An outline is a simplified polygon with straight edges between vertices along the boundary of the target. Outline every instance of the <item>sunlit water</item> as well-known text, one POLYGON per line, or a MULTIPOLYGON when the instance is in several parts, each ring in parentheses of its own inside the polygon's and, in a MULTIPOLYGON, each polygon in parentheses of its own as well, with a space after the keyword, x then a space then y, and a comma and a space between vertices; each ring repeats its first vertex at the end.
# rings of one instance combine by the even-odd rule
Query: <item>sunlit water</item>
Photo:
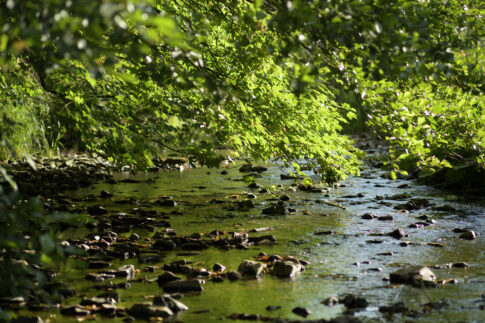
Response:
MULTIPOLYGON (((219 170, 202 168, 185 170, 181 172, 165 172, 132 177, 143 182, 132 184, 100 184, 68 194, 80 197, 106 190, 115 194, 112 200, 99 200, 94 203, 103 205, 113 212, 128 212, 132 206, 118 205, 114 201, 129 198, 147 200, 169 194, 179 204, 173 208, 152 207, 160 211, 182 211, 183 215, 170 215, 171 227, 180 235, 189 235, 195 232, 205 234, 214 230, 239 231, 261 227, 272 227, 271 231, 251 235, 273 234, 277 239, 277 244, 251 247, 247 250, 233 250, 227 251, 211 248, 193 256, 178 256, 179 251, 167 252, 161 264, 184 258, 196 265, 211 269, 214 263, 220 263, 233 270, 245 259, 252 259, 259 253, 290 255, 310 262, 305 271, 293 279, 279 279, 268 274, 259 279, 217 283, 207 281, 201 294, 187 294, 180 300, 190 308, 174 319, 185 322, 231 321, 226 317, 233 313, 249 313, 297 320, 302 319, 291 312, 294 307, 301 306, 312 312, 306 319, 331 319, 345 311, 344 305, 326 306, 320 303, 329 296, 342 296, 349 293, 366 298, 370 305, 364 310, 354 313, 363 320, 371 322, 390 321, 379 313, 378 307, 403 301, 407 307, 421 311, 425 303, 447 300, 449 306, 414 317, 409 317, 398 314, 393 316, 393 321, 434 322, 485 322, 485 311, 480 308, 485 302, 481 295, 485 293, 485 245, 483 237, 470 241, 460 239, 453 229, 468 227, 479 233, 484 233, 485 208, 479 204, 456 202, 454 198, 425 186, 420 186, 405 180, 392 181, 381 177, 383 173, 375 169, 365 169, 363 177, 347 179, 342 187, 332 189, 327 193, 311 193, 290 190, 291 181, 279 179, 283 170, 275 166, 269 166, 269 170, 254 180, 266 188, 283 185, 275 190, 276 197, 286 193, 292 198, 288 205, 297 210, 295 215, 275 216, 262 215, 261 210, 270 203, 271 193, 260 194, 248 188, 237 167, 226 169, 229 175, 221 175, 219 170), (470 268, 432 269, 439 279, 456 278, 458 283, 425 290, 408 286, 392 286, 384 280, 391 272, 407 265, 432 265, 463 261, 469 263, 470 268), (375 196, 391 196, 405 191, 413 197, 429 198, 436 207, 445 204, 453 206, 456 210, 452 212, 434 211, 430 208, 405 213, 394 210, 393 206, 407 202, 383 199, 391 206, 381 205, 375 196), (239 195, 239 200, 244 199, 247 192, 253 192, 258 196, 254 201, 256 207, 247 212, 228 210, 236 199, 230 196, 239 195), (436 224, 424 228, 412 229, 407 226, 418 221, 415 217, 426 214, 437 220, 436 224), (367 212, 394 215, 394 221, 362 220, 361 215, 367 212), (387 233, 401 227, 410 237, 399 240, 386 236, 372 236, 376 233, 387 233), (424 245, 399 246, 402 240, 420 243, 433 242, 442 243, 444 247, 424 245), (314 202, 317 200, 331 201, 344 206, 345 210, 332 206, 314 202), (335 235, 315 235, 314 232, 334 230, 335 235), (278 305, 282 308, 273 312, 265 310, 268 305, 278 305), (214 198, 228 201, 222 205, 208 203, 214 198), (373 239, 384 240, 381 244, 365 243, 373 239), (391 251, 394 256, 380 256, 376 254, 391 251), (396 188, 403 184, 409 184, 408 188, 396 188), (154 183, 146 183, 147 179, 154 179, 154 183), (360 193, 364 197, 349 197, 360 193), (372 268, 381 268, 380 273, 372 268)), ((92 288, 95 283, 86 281, 83 277, 89 272, 84 261, 70 259, 61 269, 60 278, 74 287, 79 295, 66 301, 71 304, 78 304, 82 295, 94 296, 100 292, 92 288)), ((163 293, 156 283, 133 282, 130 289, 118 290, 121 300, 119 306, 128 307, 135 303, 150 301, 150 296, 163 293)), ((51 322, 75 322, 73 318, 63 316, 53 311, 39 314, 45 318, 50 316, 51 322)), ((132 259, 123 262, 115 261, 114 266, 131 263, 140 270, 147 265, 132 259)), ((84 237, 85 231, 63 233, 64 238, 84 237)), ((160 270, 154 273, 141 272, 137 277, 155 278, 164 271, 160 270)), ((110 319, 97 316, 96 321, 121 321, 122 318, 110 319)), ((144 238, 154 233, 136 231, 144 238)), ((118 179, 128 176, 118 174, 118 179)))

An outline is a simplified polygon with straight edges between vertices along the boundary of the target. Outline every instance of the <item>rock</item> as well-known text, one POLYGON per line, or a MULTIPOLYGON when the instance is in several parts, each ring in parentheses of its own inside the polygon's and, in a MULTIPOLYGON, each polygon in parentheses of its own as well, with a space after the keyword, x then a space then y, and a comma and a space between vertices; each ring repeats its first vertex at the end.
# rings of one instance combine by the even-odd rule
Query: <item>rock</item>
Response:
POLYGON ((91 269, 98 269, 107 268, 111 267, 111 263, 103 261, 90 261, 88 264, 88 268, 91 269))
POLYGON ((465 262, 456 262, 458 263, 454 263, 453 262, 452 267, 457 268, 465 268, 469 267, 469 264, 465 262))
POLYGON ((105 208, 101 206, 89 206, 87 209, 88 213, 91 215, 104 215, 108 213, 108 210, 105 208))
POLYGON ((61 314, 69 316, 86 316, 91 314, 91 311, 83 307, 78 305, 73 305, 75 306, 71 306, 65 307, 60 310, 61 314))
POLYGON ((283 195, 279 197, 279 200, 282 201, 290 201, 290 197, 287 195, 283 195))
POLYGON ((153 305, 161 306, 165 306, 169 308, 173 313, 177 313, 183 311, 188 310, 188 307, 184 304, 167 294, 163 294, 159 296, 156 296, 153 300, 153 305))
POLYGON ((394 314, 399 313, 403 313, 409 310, 405 305, 404 302, 399 302, 388 306, 383 306, 379 307, 379 312, 393 315, 394 314))
POLYGON ((236 271, 230 271, 227 273, 227 277, 230 281, 234 281, 242 279, 242 277, 241 273, 240 273, 236 271))
POLYGON ((277 305, 270 305, 266 307, 267 312, 268 311, 272 311, 276 310, 281 309, 281 306, 277 305))
POLYGON ((99 308, 99 312, 101 315, 113 317, 116 315, 116 311, 117 309, 115 304, 101 304, 99 308))
POLYGON ((118 277, 124 277, 128 280, 130 280, 134 279, 135 275, 135 269, 134 265, 125 265, 118 268, 118 271, 114 272, 115 276, 118 277))
POLYGON ((168 282, 163 285, 163 289, 164 291, 169 293, 178 292, 182 293, 187 292, 201 292, 203 289, 202 284, 206 283, 205 282, 204 280, 194 279, 196 280, 188 280, 184 281, 180 280, 176 280, 169 282, 168 282))
POLYGON ((169 207, 173 207, 177 205, 177 204, 174 200, 168 199, 159 199, 161 200, 157 200, 156 204, 161 205, 159 206, 169 207))
POLYGON ((307 316, 311 314, 311 312, 304 308, 300 307, 296 307, 292 309, 292 312, 295 314, 306 318, 307 316))
POLYGON ((263 275, 264 270, 265 266, 264 264, 250 260, 245 260, 239 265, 238 270, 238 272, 245 276, 248 276, 253 278, 257 278, 263 275))
POLYGON ((99 306, 103 304, 114 304, 115 302, 115 300, 111 298, 95 297, 92 297, 88 298, 83 298, 80 303, 80 305, 85 306, 92 306, 94 305, 99 306))
POLYGON ((262 214, 271 215, 283 215, 287 213, 288 211, 285 206, 283 202, 282 203, 281 201, 276 204, 272 204, 266 208, 265 207, 262 211, 262 214))
POLYGON ((100 197, 103 198, 109 198, 113 197, 113 194, 105 190, 102 190, 100 193, 100 197))
POLYGON ((279 261, 274 263, 273 267, 273 271, 272 271, 274 275, 280 278, 288 278, 293 277, 298 273, 301 271, 302 267, 301 265, 290 261, 279 261))
POLYGON ((387 235, 396 239, 400 239, 407 236, 402 229, 399 228, 387 234, 387 235))
POLYGON ((172 316, 175 314, 166 306, 160 306, 152 305, 148 303, 142 303, 138 304, 135 304, 130 308, 127 309, 127 313, 138 319, 148 319, 152 317, 156 317, 167 318, 172 316))
POLYGON ((214 272, 222 273, 227 268, 224 265, 217 263, 215 264, 214 264, 212 269, 213 269, 214 272))
POLYGON ((37 317, 31 316, 33 317, 27 316, 18 316, 17 318, 11 321, 11 323, 43 323, 45 322, 41 317, 35 316, 37 317))
POLYGON ((179 280, 182 278, 180 278, 173 273, 169 271, 165 271, 164 273, 158 276, 157 281, 158 285, 161 287, 167 283, 173 281, 179 280))
POLYGON ((112 300, 112 303, 117 303, 119 300, 119 294, 115 291, 108 291, 106 292, 101 294, 96 297, 110 299, 112 300))
POLYGON ((245 164, 241 166, 239 170, 241 172, 258 172, 258 173, 262 172, 267 171, 267 168, 263 166, 253 166, 250 164, 245 164))
POLYGON ((347 315, 343 315, 338 317, 337 317, 327 322, 330 323, 362 323, 362 321, 358 318, 353 316, 347 315))
POLYGON ((167 240, 162 239, 155 241, 155 242, 152 246, 153 249, 164 251, 170 251, 175 249, 176 247, 176 243, 171 240, 167 240))
POLYGON ((336 297, 332 296, 327 298, 323 301, 322 300, 322 304, 326 305, 327 306, 334 306, 338 304, 339 304, 339 299, 336 297))
POLYGON ((248 242, 252 242, 257 244, 264 240, 267 240, 274 243, 275 241, 276 243, 276 239, 274 235, 263 235, 265 236, 255 237, 250 237, 248 238, 248 242))
POLYGON ((344 298, 339 300, 339 302, 344 304, 347 308, 356 309, 365 308, 368 306, 368 302, 364 298, 355 296, 356 295, 349 294, 344 297, 344 298))
POLYGON ((468 230, 464 232, 459 236, 462 239, 469 240, 473 240, 477 238, 477 236, 475 232, 471 230, 468 230))
POLYGON ((371 220, 376 218, 378 216, 374 213, 366 213, 362 215, 361 218, 367 220, 371 220))
POLYGON ((245 164, 243 165, 239 168, 240 173, 241 172, 251 172, 252 166, 251 164, 245 164))
POLYGON ((252 193, 248 193, 247 196, 249 199, 255 199, 258 197, 256 195, 252 193))
POLYGON ((140 235, 139 235, 136 233, 132 233, 129 238, 132 241, 139 241, 141 239, 140 235))
POLYGON ((238 202, 238 210, 242 211, 246 211, 250 209, 255 207, 253 202, 250 200, 246 200, 238 202))
POLYGON ((385 216, 381 216, 377 218, 378 220, 383 221, 393 221, 394 219, 392 215, 383 215, 385 216))
POLYGON ((430 203, 428 199, 420 198, 415 198, 417 199, 412 199, 406 203, 395 206, 394 209, 401 210, 415 210, 423 208, 430 206, 430 203))
POLYGON ((428 286, 433 286, 436 278, 435 274, 427 267, 419 266, 412 266, 414 267, 404 268, 390 274, 390 283, 395 284, 407 284, 412 285, 417 287, 428 286))
POLYGON ((254 182, 250 184, 249 183, 248 188, 253 189, 259 189, 263 187, 261 185, 254 182))
POLYGON ((258 314, 239 313, 234 313, 226 317, 233 320, 236 320, 253 321, 257 321, 260 320, 261 316, 258 314))

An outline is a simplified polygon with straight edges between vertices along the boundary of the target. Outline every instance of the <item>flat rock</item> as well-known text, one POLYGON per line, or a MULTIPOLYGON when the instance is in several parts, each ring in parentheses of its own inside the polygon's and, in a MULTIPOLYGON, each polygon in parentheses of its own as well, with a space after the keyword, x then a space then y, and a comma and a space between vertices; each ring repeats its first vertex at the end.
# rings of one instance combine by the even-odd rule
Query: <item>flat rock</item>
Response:
POLYGON ((203 289, 202 284, 206 283, 205 282, 204 280, 194 279, 196 280, 188 280, 184 281, 180 280, 175 280, 167 283, 163 285, 163 287, 164 291, 169 293, 178 292, 182 293, 187 292, 201 292, 203 289))
POLYGON ((184 304, 167 294, 163 294, 159 296, 156 296, 153 300, 153 305, 162 306, 168 307, 173 313, 177 313, 183 311, 188 310, 188 307, 184 304))
POLYGON ((390 283, 395 284, 407 284, 412 285, 417 287, 434 285, 434 282, 436 278, 435 274, 427 267, 421 266, 412 266, 414 267, 404 268, 390 274, 390 283))
POLYGON ((166 284, 166 283, 182 279, 173 273, 169 271, 165 271, 164 273, 158 276, 157 281, 157 282, 160 287, 166 284))

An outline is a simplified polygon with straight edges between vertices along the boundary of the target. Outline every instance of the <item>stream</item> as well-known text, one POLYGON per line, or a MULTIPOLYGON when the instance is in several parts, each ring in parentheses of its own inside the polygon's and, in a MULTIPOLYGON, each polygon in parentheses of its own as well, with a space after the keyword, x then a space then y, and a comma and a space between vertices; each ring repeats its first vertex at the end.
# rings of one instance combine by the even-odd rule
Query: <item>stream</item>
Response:
MULTIPOLYGON (((338 187, 307 192, 292 186, 294 180, 280 179, 287 170, 278 165, 268 164, 266 171, 254 175, 254 181, 268 191, 260 194, 261 188, 249 189, 238 164, 224 169, 198 168, 138 175, 116 174, 117 184, 101 183, 85 188, 65 193, 66 199, 78 207, 101 205, 108 210, 107 219, 121 213, 140 216, 140 209, 152 211, 150 217, 162 217, 171 227, 143 226, 130 226, 118 234, 117 243, 131 241, 148 250, 157 231, 179 236, 207 237, 210 232, 249 233, 250 237, 273 235, 277 239, 274 243, 267 240, 246 248, 216 248, 212 246, 204 250, 143 251, 155 255, 155 260, 137 256, 110 260, 113 269, 130 263, 138 270, 128 289, 115 289, 119 296, 118 308, 127 308, 137 303, 149 302, 164 291, 157 285, 157 277, 163 273, 162 265, 183 259, 193 268, 205 268, 210 272, 216 263, 224 265, 227 271, 234 270, 246 259, 255 260, 261 252, 267 255, 293 256, 305 262, 305 270, 291 278, 279 278, 267 273, 256 279, 212 281, 211 277, 204 277, 203 292, 186 292, 180 301, 189 308, 170 319, 182 322, 235 322, 233 314, 259 314, 261 319, 313 320, 322 319, 329 320, 345 313, 366 322, 485 322, 485 243, 483 237, 485 226, 485 204, 421 185, 409 180, 389 180, 385 171, 369 166, 363 167, 362 176, 348 178, 338 187), (391 272, 413 265, 428 266, 440 282, 434 288, 424 288, 403 284, 389 284, 391 272), (368 306, 351 310, 341 303, 331 306, 321 303, 330 297, 342 298, 349 294, 366 299, 368 306), (266 215, 261 212, 284 195, 290 212, 284 215, 266 215), (414 199, 425 199, 430 202, 410 210, 394 209, 414 199), (177 205, 165 206, 154 203, 162 196, 169 196, 177 205), (382 309, 400 303, 405 310, 392 314, 382 309), (478 235, 474 240, 463 239, 460 233, 471 229, 478 235), (310 314, 304 318, 291 311, 297 306, 306 309, 310 314), (237 206, 243 200, 251 200, 255 206, 244 210, 237 206), (404 231, 405 237, 386 235, 397 229, 404 231), (111 192, 114 197, 99 199, 101 191, 111 192), (266 228, 265 232, 250 232, 256 228, 266 228), (139 235, 135 242, 132 233, 139 235)), ((75 296, 64 300, 63 306, 79 304, 82 298, 99 295, 102 291, 95 286, 124 282, 124 277, 95 282, 86 279, 87 273, 96 273, 99 269, 89 269, 87 264, 98 254, 68 258, 65 264, 58 266, 58 279, 70 285, 76 292, 75 296)), ((33 313, 24 310, 22 314, 37 315, 52 322, 78 322, 79 317, 62 315, 57 308, 33 313)), ((79 228, 60 232, 60 240, 74 241, 100 229, 79 228)), ((80 318, 103 322, 128 322, 127 317, 109 318, 98 314, 80 318)), ((376 160, 382 146, 368 149, 369 158, 376 160)))

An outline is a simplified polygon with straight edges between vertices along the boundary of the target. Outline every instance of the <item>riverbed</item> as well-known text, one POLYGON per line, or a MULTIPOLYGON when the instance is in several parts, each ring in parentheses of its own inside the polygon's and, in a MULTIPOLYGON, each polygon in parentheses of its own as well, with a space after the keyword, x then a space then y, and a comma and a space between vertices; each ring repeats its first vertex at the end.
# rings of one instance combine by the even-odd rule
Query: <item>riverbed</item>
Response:
MULTIPOLYGON (((211 270, 214 264, 219 263, 226 267, 225 271, 237 271, 240 263, 247 259, 254 260, 262 255, 292 256, 303 261, 305 270, 290 278, 278 278, 268 272, 256 279, 245 278, 234 281, 227 279, 212 281, 213 274, 204 278, 203 291, 185 293, 179 301, 189 308, 170 319, 185 322, 233 322, 241 314, 257 314, 260 319, 327 320, 346 314, 367 322, 483 322, 485 318, 485 244, 482 236, 485 226, 485 205, 479 200, 468 200, 466 196, 444 192, 407 180, 390 180, 386 172, 368 165, 363 168, 361 177, 351 177, 335 187, 317 187, 312 192, 299 190, 295 180, 280 178, 288 170, 281 165, 263 164, 268 170, 250 175, 240 172, 241 162, 224 169, 196 168, 138 175, 116 174, 114 184, 102 183, 74 191, 65 192, 63 197, 78 209, 88 206, 101 206, 109 212, 102 217, 109 219, 121 214, 139 214, 140 209, 156 212, 146 216, 162 218, 166 223, 164 227, 149 225, 145 227, 130 226, 118 234, 118 242, 131 241, 135 232, 139 237, 138 246, 149 248, 157 231, 179 236, 209 237, 217 229, 222 235, 247 234, 251 237, 272 235, 276 240, 239 248, 216 248, 212 246, 203 250, 186 250, 160 251, 158 260, 144 263, 139 256, 110 260, 114 269, 131 263, 137 269, 128 289, 115 289, 119 295, 118 308, 128 308, 137 303, 149 302, 163 291, 155 279, 164 272, 162 265, 184 259, 189 266, 211 270), (429 266, 440 282, 433 288, 389 284, 389 275, 399 269, 415 266, 429 266), (350 294, 365 299, 369 305, 362 308, 348 308, 342 304, 331 306, 321 303, 332 297, 340 299, 350 294), (279 201, 283 195, 289 212, 282 215, 264 215, 262 210, 279 201), (430 202, 410 210, 401 207, 414 199, 423 199, 430 202), (386 313, 385 308, 395 306, 400 301, 405 309, 393 314, 386 313), (295 307, 305 308, 310 315, 304 318, 292 312, 295 307), (161 197, 175 201, 174 205, 164 206, 156 203, 161 197), (460 237, 468 229, 478 234, 471 240, 460 237), (250 199, 254 206, 246 209, 239 207, 239 203, 250 199), (100 199, 101 191, 112 193, 112 197, 100 199), (406 236, 388 235, 400 228, 406 236), (249 188, 251 182, 257 183, 259 187, 249 188), (266 228, 260 232, 250 232, 259 228, 266 228)), ((98 272, 86 266, 94 257, 85 255, 70 258, 58 268, 58 279, 70 285, 78 294, 65 300, 63 306, 79 304, 81 299, 98 295, 101 290, 95 286, 113 282, 126 282, 124 277, 95 282, 86 279, 86 274, 98 272)), ((70 229, 60 233, 60 239, 72 242, 96 231, 110 231, 100 227, 70 229)), ((28 313, 55 322, 77 322, 77 317, 61 315, 57 308, 46 311, 28 313)), ((90 320, 121 323, 126 317, 110 318, 98 314, 87 316, 90 320)), ((369 157, 376 159, 380 149, 368 149, 369 157)))

